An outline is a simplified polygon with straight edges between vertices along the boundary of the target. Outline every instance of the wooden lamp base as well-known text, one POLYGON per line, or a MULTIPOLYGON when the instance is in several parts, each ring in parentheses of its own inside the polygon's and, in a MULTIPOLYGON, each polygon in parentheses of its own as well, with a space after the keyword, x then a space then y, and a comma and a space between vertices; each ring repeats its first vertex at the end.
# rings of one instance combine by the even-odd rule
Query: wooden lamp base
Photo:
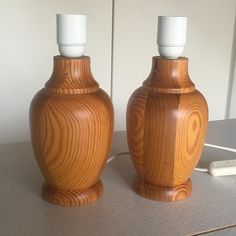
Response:
POLYGON ((102 193, 103 188, 99 178, 106 163, 111 145, 114 119, 113 108, 111 100, 107 94, 101 89, 91 74, 90 65, 90 58, 85 56, 75 58, 71 58, 60 56, 55 56, 53 72, 45 87, 38 92, 33 99, 30 108, 30 119, 31 139, 34 153, 38 164, 47 184, 42 187, 42 195, 48 202, 65 206, 80 206, 95 201, 102 193))
POLYGON ((154 200, 162 201, 171 202, 182 200, 183 200, 191 195, 192 191, 192 186, 191 181, 190 179, 184 183, 175 187, 173 187, 155 186, 145 182, 141 179, 137 178, 134 183, 134 188, 135 192, 142 196, 142 197, 154 200))
POLYGON ((96 184, 91 187, 87 189, 81 190, 65 190, 57 189, 45 183, 42 187, 42 196, 45 200, 49 202, 57 205, 68 206, 78 206, 85 205, 87 204, 95 201, 102 195, 103 191, 103 186, 101 181, 99 180, 96 184))
POLYGON ((169 201, 171 202, 185 199, 190 195, 192 190, 190 177, 200 158, 207 129, 208 119, 208 109, 207 104, 202 94, 194 88, 195 86, 190 79, 188 73, 188 59, 183 57, 176 59, 167 59, 160 57, 153 57, 153 62, 152 71, 141 87, 134 91, 129 100, 127 108, 127 137, 129 149, 134 166, 138 176, 134 188, 137 193, 146 198, 163 201, 169 201))

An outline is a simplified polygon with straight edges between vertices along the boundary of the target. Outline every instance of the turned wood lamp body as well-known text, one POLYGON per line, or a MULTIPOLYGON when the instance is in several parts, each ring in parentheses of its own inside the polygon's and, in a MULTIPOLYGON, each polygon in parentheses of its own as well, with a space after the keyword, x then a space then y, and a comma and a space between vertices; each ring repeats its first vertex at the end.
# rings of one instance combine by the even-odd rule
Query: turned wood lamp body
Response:
POLYGON ((43 89, 36 94, 31 104, 30 111, 30 119, 31 137, 34 153, 39 166, 46 182, 42 189, 42 196, 48 201, 55 204, 71 206, 76 205, 83 205, 95 200, 101 195, 103 188, 99 177, 106 162, 111 143, 113 127, 113 109, 111 101, 107 94, 99 88, 98 84, 94 79, 90 71, 90 58, 85 56, 74 58, 68 58, 61 56, 54 56, 54 69, 51 77, 43 89))
POLYGON ((57 14, 57 43, 61 56, 54 56, 54 66, 52 75, 43 89, 36 94, 32 101, 30 108, 30 121, 31 139, 34 153, 39 166, 46 181, 42 189, 42 194, 43 198, 52 203, 66 206, 83 205, 96 200, 102 193, 103 187, 99 177, 106 162, 111 144, 114 118, 113 111, 113 107, 110 99, 104 91, 100 89, 98 84, 94 79, 90 70, 90 58, 83 55, 87 41, 87 15, 77 15, 57 14))
POLYGON ((191 194, 191 184, 190 177, 200 157, 202 151, 208 123, 208 111, 207 104, 202 94, 196 90, 188 75, 188 58, 168 59, 160 57, 153 57, 153 61, 152 70, 147 80, 143 81, 143 86, 137 89, 132 95, 129 101, 127 109, 127 135, 129 148, 134 166, 138 174, 138 177, 133 185, 136 192, 144 197, 151 199, 165 201, 175 201, 184 199, 191 194))

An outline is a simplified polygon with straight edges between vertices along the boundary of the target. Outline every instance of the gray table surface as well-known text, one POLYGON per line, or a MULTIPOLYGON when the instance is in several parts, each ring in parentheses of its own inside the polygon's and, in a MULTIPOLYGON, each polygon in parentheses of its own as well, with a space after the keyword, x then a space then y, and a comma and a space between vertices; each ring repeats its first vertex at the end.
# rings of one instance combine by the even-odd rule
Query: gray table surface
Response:
MULTIPOLYGON (((136 175, 129 156, 120 156, 107 165, 102 175, 102 179, 104 186, 104 195, 96 202, 85 206, 72 208, 56 206, 48 203, 40 198, 40 189, 43 179, 34 159, 30 142, 0 145, 0 236, 32 236, 46 236, 105 235, 157 235, 164 236, 197 235, 202 234, 210 236, 221 235, 236 235, 236 176, 222 177, 212 177, 206 173, 194 172, 192 177, 193 193, 191 197, 186 200, 174 203, 158 202, 142 198, 132 190, 132 181, 136 175)), ((207 139, 208 143, 216 144, 236 148, 236 119, 210 122, 207 139)), ((211 148, 205 146, 199 166, 205 167, 213 160, 232 159, 236 158, 236 154, 211 148)), ((111 155, 127 150, 125 132, 115 132, 111 155)))

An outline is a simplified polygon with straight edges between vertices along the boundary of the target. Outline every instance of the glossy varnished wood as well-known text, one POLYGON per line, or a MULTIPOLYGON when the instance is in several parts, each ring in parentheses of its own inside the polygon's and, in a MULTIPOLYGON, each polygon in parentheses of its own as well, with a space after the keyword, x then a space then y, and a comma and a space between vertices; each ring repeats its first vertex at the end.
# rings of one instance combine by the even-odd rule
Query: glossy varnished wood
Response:
POLYGON ((177 201, 182 200, 189 196, 190 195, 192 191, 192 187, 191 180, 188 180, 184 183, 177 186, 172 187, 160 186, 152 185, 138 178, 134 181, 134 189, 137 193, 146 198, 154 200, 167 201, 177 201))
POLYGON ((132 95, 129 101, 127 109, 127 135, 129 148, 135 168, 138 174, 138 179, 135 183, 135 191, 145 197, 158 200, 169 201, 174 201, 183 199, 191 194, 191 185, 189 179, 193 170, 200 158, 207 129, 208 119, 208 110, 206 101, 200 92, 196 90, 188 75, 188 58, 182 58, 174 60, 163 59, 159 57, 153 57, 153 63, 152 70, 148 79, 143 82, 143 86, 137 89, 132 95))
POLYGON ((47 182, 42 189, 42 196, 51 203, 70 206, 77 205, 83 205, 96 200, 101 195, 103 188, 99 178, 102 170, 106 162, 111 143, 113 127, 113 109, 111 101, 107 94, 99 88, 98 84, 94 79, 90 71, 90 57, 70 58, 56 56, 54 59, 54 69, 51 77, 43 89, 36 94, 31 104, 30 111, 30 123, 32 144, 35 156, 39 166, 47 182))
POLYGON ((66 190, 55 188, 45 183, 42 187, 42 194, 43 198, 52 203, 57 205, 70 206, 78 206, 85 205, 91 202, 96 201, 98 197, 100 197, 103 191, 103 186, 100 180, 98 182, 91 187, 83 190, 66 190))

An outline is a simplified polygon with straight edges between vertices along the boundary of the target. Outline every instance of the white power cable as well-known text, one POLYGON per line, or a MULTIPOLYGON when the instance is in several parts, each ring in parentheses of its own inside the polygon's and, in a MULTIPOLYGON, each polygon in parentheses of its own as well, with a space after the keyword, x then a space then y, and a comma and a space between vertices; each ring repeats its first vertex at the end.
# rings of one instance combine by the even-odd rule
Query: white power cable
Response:
MULTIPOLYGON (((236 173, 236 160, 225 160, 221 161, 215 161, 211 162, 208 168, 197 168, 193 169, 196 171, 203 172, 208 172, 213 176, 218 176, 235 175, 236 173)), ((204 146, 210 147, 227 151, 234 152, 235 154, 236 150, 236 149, 231 148, 217 145, 206 143, 204 143, 204 146)))
POLYGON ((119 153, 114 155, 108 158, 107 162, 105 163, 107 164, 114 160, 115 158, 123 155, 130 155, 130 153, 128 152, 121 152, 119 153))
POLYGON ((220 149, 232 152, 236 152, 236 149, 231 148, 217 145, 206 143, 204 143, 204 146, 212 147, 218 149, 220 149))
POLYGON ((193 170, 197 171, 202 172, 209 172, 208 168, 197 168, 197 167, 193 170))
MULTIPOLYGON (((214 176, 218 176, 231 175, 236 174, 236 160, 226 160, 224 161, 214 161, 210 163, 209 168, 197 168, 193 169, 196 171, 203 172, 209 172, 210 174, 214 176)), ((204 146, 210 147, 223 150, 232 152, 236 153, 236 149, 222 146, 206 143, 204 143, 204 146)), ((130 155, 130 153, 128 152, 121 152, 112 156, 107 160, 107 164, 114 160, 117 157, 124 155, 130 155)))

